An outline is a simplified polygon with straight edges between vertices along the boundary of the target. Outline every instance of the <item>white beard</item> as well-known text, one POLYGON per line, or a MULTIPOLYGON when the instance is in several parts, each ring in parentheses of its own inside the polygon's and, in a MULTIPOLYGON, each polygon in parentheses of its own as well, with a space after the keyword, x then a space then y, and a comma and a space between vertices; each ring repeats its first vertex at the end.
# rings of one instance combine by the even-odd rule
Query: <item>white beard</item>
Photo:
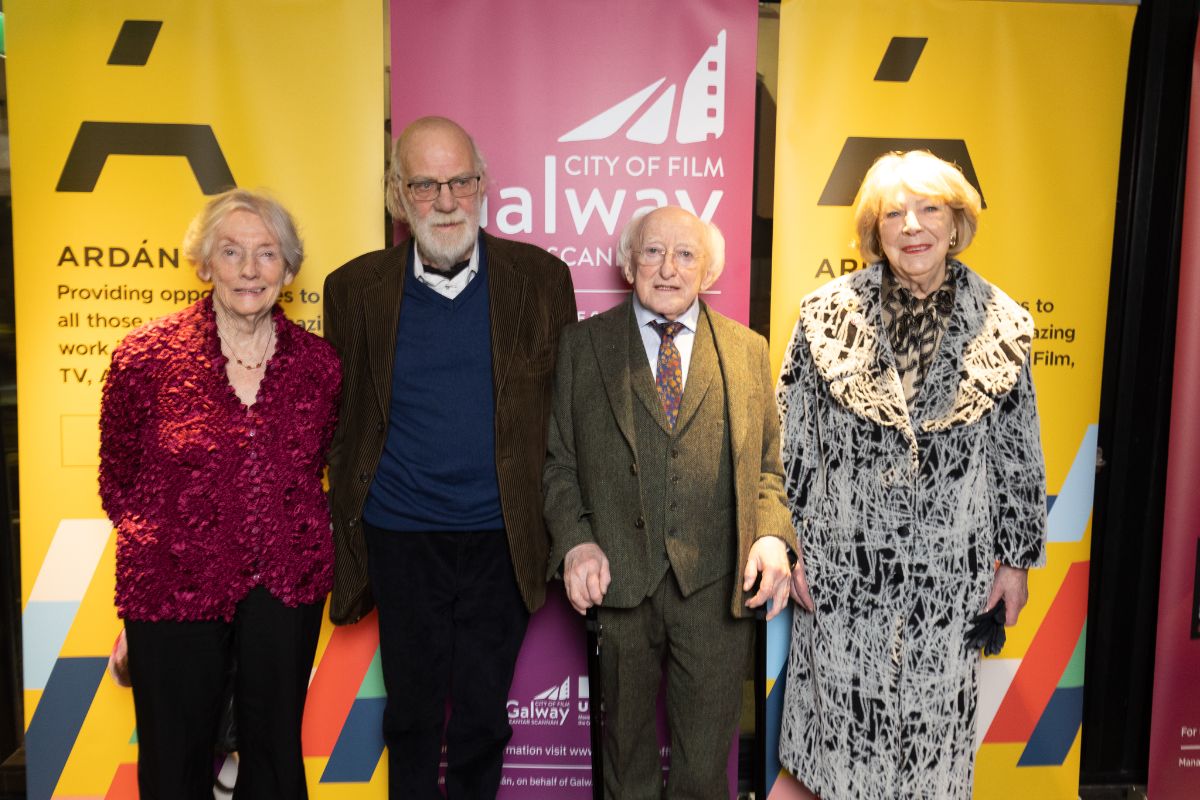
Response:
POLYGON ((419 217, 404 197, 410 231, 415 239, 423 261, 428 262, 435 266, 450 266, 465 255, 469 256, 478 236, 480 219, 478 213, 469 215, 460 208, 450 213, 442 213, 432 208, 425 217, 419 217), (440 232, 435 226, 440 224, 464 222, 454 233, 440 232))

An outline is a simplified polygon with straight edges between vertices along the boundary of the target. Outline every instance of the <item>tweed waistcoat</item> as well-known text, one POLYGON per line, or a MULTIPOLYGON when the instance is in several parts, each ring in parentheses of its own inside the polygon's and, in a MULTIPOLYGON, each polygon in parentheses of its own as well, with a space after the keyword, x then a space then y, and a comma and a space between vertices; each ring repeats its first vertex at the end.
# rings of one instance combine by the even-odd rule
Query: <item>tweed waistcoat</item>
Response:
POLYGON ((672 431, 661 405, 635 322, 630 334, 630 376, 634 395, 633 412, 650 557, 655 565, 646 571, 646 595, 653 593, 668 569, 673 570, 685 597, 729 573, 736 562, 736 521, 731 449, 724 384, 707 315, 701 313, 676 427, 672 431))

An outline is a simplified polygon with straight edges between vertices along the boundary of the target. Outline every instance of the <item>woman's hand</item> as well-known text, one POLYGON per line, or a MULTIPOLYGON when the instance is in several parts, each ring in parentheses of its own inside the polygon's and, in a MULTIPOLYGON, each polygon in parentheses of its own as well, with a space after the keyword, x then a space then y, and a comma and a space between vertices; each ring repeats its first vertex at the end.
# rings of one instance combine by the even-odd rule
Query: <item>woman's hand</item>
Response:
POLYGON ((996 569, 993 586, 988 599, 983 610, 985 611, 993 607, 999 599, 1003 599, 1006 607, 1005 626, 1012 626, 1016 624, 1021 611, 1028 601, 1028 581, 1027 570, 1001 564, 996 569))

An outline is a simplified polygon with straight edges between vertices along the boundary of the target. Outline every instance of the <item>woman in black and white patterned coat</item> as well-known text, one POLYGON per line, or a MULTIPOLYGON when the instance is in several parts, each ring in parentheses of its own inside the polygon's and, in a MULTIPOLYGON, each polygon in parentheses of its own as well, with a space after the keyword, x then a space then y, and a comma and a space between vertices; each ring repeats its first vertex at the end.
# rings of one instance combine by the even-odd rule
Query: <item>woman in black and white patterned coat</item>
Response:
POLYGON ((802 552, 793 574, 794 617, 780 745, 781 763, 824 800, 851 798, 971 798, 979 650, 967 648, 964 635, 971 618, 1004 599, 1007 625, 1014 624, 1028 597, 1026 569, 1045 563, 1045 473, 1029 359, 1033 322, 1021 306, 952 257, 968 247, 976 230, 981 198, 957 168, 923 151, 882 156, 866 175, 855 214, 860 250, 870 267, 827 284, 804 299, 778 384, 787 490, 802 552))

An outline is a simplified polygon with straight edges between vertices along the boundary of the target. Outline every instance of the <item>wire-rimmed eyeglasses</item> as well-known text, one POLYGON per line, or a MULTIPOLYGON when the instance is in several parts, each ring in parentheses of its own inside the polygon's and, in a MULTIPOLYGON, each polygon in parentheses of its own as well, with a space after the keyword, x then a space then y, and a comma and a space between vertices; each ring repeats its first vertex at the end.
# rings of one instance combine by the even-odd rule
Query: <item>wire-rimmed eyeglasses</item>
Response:
POLYGON ((670 251, 660 245, 646 245, 637 251, 639 262, 648 266, 662 266, 669 252, 677 269, 688 269, 695 265, 702 258, 703 254, 693 248, 683 247, 678 247, 670 251))

